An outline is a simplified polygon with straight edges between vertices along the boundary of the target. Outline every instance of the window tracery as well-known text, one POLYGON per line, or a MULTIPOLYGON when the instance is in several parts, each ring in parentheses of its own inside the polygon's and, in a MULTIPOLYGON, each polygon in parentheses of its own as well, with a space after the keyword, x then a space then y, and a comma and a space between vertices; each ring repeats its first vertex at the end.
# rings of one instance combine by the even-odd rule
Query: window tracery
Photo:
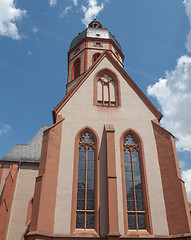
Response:
POLYGON ((128 220, 128 226, 129 230, 141 230, 146 229, 145 218, 145 213, 143 200, 142 185, 141 179, 140 162, 140 158, 139 154, 140 148, 136 140, 132 134, 128 134, 124 137, 123 142, 124 159, 125 171, 126 195, 127 212, 128 220))
POLYGON ((152 227, 150 213, 150 209, 148 191, 145 168, 143 146, 142 141, 139 135, 132 129, 129 129, 123 133, 120 140, 121 144, 121 151, 122 155, 121 156, 122 176, 123 196, 124 222, 125 234, 131 234, 131 231, 145 231, 145 234, 152 233, 152 227))
POLYGON ((104 74, 100 76, 97 84, 97 101, 98 105, 111 106, 116 106, 116 86, 115 82, 112 77, 107 74, 104 74))
POLYGON ((80 138, 79 145, 79 149, 78 172, 78 181, 77 198, 76 221, 76 229, 94 229, 94 221, 95 213, 94 200, 95 194, 94 187, 94 167, 95 147, 95 143, 93 139, 93 138, 89 132, 85 132, 80 138))

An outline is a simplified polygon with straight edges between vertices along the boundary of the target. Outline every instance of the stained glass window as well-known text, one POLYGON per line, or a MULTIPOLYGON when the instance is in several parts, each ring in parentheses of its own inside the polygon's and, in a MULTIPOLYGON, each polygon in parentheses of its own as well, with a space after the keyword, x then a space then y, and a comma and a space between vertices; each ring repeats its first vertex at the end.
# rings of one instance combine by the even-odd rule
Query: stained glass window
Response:
POLYGON ((79 144, 79 148, 78 169, 78 179, 77 198, 76 221, 76 228, 79 229, 94 229, 95 206, 95 204, 94 197, 95 199, 94 182, 95 178, 94 169, 95 147, 95 143, 92 137, 88 131, 81 136, 79 144))
POLYGON ((141 230, 146 229, 145 220, 145 214, 143 198, 142 187, 141 177, 140 164, 140 157, 139 150, 140 152, 140 147, 136 140, 132 134, 128 134, 124 137, 123 141, 124 161, 125 172, 126 194, 127 213, 128 223, 128 229, 131 230, 141 230))

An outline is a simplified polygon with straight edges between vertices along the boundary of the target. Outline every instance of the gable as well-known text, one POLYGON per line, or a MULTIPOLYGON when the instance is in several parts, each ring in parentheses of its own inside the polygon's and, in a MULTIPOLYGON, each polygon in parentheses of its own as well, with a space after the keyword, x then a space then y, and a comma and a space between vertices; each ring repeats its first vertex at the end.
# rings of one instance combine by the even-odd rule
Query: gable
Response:
POLYGON ((135 103, 139 103, 138 105, 141 105, 141 108, 149 109, 150 112, 154 115, 152 119, 156 118, 160 120, 162 116, 161 114, 150 101, 146 96, 138 87, 119 64, 115 60, 106 50, 99 58, 88 70, 82 77, 79 81, 77 85, 68 93, 56 107, 53 112, 53 117, 55 118, 57 114, 61 113, 64 106, 70 101, 75 101, 76 97, 73 96, 79 96, 77 101, 77 105, 81 108, 86 105, 86 102, 93 104, 93 99, 92 101, 94 87, 93 85, 95 75, 100 71, 104 69, 108 69, 114 72, 114 73, 118 78, 121 92, 122 104, 123 108, 127 102, 131 102, 132 106, 136 107, 138 107, 137 105, 135 106, 132 101, 135 103), (80 88, 86 88, 85 92, 80 88), (91 82, 90 85, 85 82, 91 82), (127 100, 126 98, 127 94, 129 96, 127 100), (84 99, 84 95, 85 97, 87 99, 84 99))
MULTIPOLYGON (((158 162, 156 147, 151 120, 157 118, 133 88, 129 80, 125 78, 121 70, 119 71, 117 66, 110 56, 104 55, 100 56, 100 57, 88 73, 85 78, 81 80, 74 90, 67 96, 57 110, 57 114, 65 118, 63 122, 61 150, 60 156, 59 189, 62 189, 58 198, 64 198, 64 189, 67 189, 67 198, 72 199, 72 187, 69 189, 72 184, 74 171, 74 162, 75 140, 78 132, 88 126, 95 131, 98 136, 99 146, 99 151, 100 169, 105 166, 105 136, 104 125, 112 125, 115 130, 114 134, 116 165, 117 176, 119 187, 121 183, 120 138, 125 130, 132 129, 140 135, 143 142, 145 160, 148 171, 148 181, 150 188, 150 193, 151 201, 158 196, 157 200, 162 194, 162 190, 152 186, 153 177, 160 186, 160 175, 157 160, 158 162), (121 98, 121 106, 117 107, 106 107, 98 106, 93 104, 94 88, 95 77, 102 69, 108 69, 114 73, 119 81, 121 98), (152 168, 152 172, 148 170, 152 168)), ((68 214, 68 220, 71 214, 72 209, 59 202, 57 205, 57 212, 56 214, 57 224, 55 228, 58 234, 63 231, 63 213, 68 214)), ((165 212, 162 207, 162 203, 159 207, 157 204, 157 212, 160 207, 160 218, 165 219, 165 212)), ((118 187, 118 199, 120 203, 122 203, 122 188, 118 187)), ((122 219, 123 205, 119 204, 119 219, 122 219)), ((154 213, 153 220, 155 223, 155 215, 158 220, 159 214, 154 213)), ((121 221, 120 226, 120 232, 123 232, 123 225, 121 221)), ((101 189, 102 193, 104 191, 105 187, 101 189)), ((159 202, 163 202, 161 197, 159 202)), ((69 223, 66 228, 70 228, 69 223)), ((153 204, 154 207, 151 209, 155 209, 155 204, 153 204)))

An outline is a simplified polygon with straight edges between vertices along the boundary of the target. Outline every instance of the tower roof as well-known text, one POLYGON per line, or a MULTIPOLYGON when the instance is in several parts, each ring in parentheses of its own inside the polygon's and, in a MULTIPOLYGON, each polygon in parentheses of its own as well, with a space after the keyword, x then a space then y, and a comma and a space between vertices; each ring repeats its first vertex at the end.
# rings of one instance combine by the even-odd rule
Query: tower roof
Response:
POLYGON ((83 32, 79 33, 78 36, 73 39, 70 45, 70 51, 73 48, 86 37, 91 38, 105 39, 109 39, 113 41, 118 48, 122 51, 122 49, 120 45, 115 38, 115 36, 110 33, 106 28, 102 28, 102 24, 97 20, 94 19, 83 32))
POLYGON ((97 28, 102 28, 102 25, 98 20, 94 19, 93 21, 89 23, 88 27, 97 28))

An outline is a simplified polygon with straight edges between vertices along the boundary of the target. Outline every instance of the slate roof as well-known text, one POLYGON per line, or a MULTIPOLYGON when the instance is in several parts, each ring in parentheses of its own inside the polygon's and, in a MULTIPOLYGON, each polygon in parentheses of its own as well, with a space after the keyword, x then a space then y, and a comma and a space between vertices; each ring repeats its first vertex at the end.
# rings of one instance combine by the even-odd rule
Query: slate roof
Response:
POLYGON ((15 162, 22 162, 35 163, 39 163, 40 161, 41 151, 42 145, 43 133, 47 128, 48 130, 49 126, 43 126, 32 139, 28 144, 16 144, 14 148, 4 157, 1 159, 0 160, 0 161, 15 162))
POLYGON ((88 27, 82 32, 77 35, 72 41, 70 45, 70 51, 73 48, 80 42, 84 39, 88 37, 89 38, 105 39, 109 39, 113 41, 118 48, 122 51, 122 49, 120 45, 117 40, 116 40, 114 35, 113 35, 105 28, 96 28, 88 27))

